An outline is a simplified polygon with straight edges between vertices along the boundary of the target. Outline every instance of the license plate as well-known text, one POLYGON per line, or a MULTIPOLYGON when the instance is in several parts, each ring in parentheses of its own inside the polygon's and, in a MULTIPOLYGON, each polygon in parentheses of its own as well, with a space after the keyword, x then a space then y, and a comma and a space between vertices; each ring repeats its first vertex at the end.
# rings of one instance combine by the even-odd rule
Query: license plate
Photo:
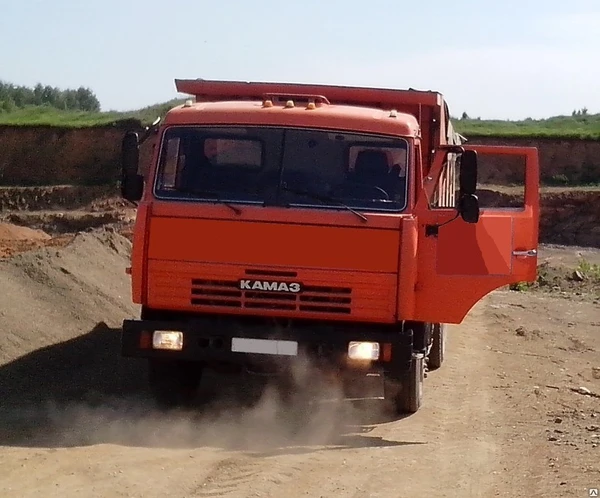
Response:
POLYGON ((238 338, 233 337, 231 351, 234 352, 264 354, 271 355, 294 356, 298 356, 298 343, 294 341, 270 340, 264 339, 238 338))

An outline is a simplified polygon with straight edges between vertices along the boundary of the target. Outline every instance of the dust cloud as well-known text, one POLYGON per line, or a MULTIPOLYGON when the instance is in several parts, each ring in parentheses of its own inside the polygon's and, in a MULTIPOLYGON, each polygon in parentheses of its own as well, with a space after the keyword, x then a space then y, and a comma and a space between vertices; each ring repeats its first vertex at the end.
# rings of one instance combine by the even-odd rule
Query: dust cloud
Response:
POLYGON ((282 395, 275 382, 259 383, 260 395, 249 403, 246 396, 253 387, 247 380, 240 385, 242 377, 228 378, 229 386, 222 377, 212 378, 214 392, 201 392, 197 401, 191 406, 166 410, 158 408, 144 390, 127 396, 106 395, 86 400, 47 400, 37 405, 0 410, 0 418, 3 428, 0 432, 0 442, 14 446, 65 447, 111 444, 146 447, 179 448, 211 447, 226 450, 257 452, 272 452, 283 448, 332 445, 344 445, 345 440, 355 434, 368 432, 368 423, 380 422, 385 413, 383 405, 372 400, 361 402, 346 400, 341 387, 316 371, 304 366, 296 370, 296 388, 291 396, 282 395))

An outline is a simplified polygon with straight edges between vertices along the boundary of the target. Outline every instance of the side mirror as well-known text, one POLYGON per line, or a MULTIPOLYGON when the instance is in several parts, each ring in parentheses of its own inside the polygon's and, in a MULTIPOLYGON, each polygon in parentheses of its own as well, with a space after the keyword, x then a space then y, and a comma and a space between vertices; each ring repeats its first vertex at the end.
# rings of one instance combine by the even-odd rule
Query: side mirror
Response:
POLYGON ((479 213, 480 211, 478 199, 476 195, 478 174, 478 159, 476 151, 467 150, 462 153, 460 161, 459 184, 459 196, 458 209, 462 219, 468 223, 477 223, 479 219, 479 213))
POLYGON ((464 221, 468 223, 477 223, 479 220, 480 210, 478 198, 475 194, 464 194, 459 197, 459 202, 458 209, 461 216, 464 221))
POLYGON ((139 201, 143 194, 144 183, 143 176, 138 174, 139 160, 139 138, 137 132, 127 132, 124 137, 122 143, 122 153, 121 160, 122 164, 121 185, 121 194, 123 198, 129 201, 139 201))
POLYGON ((460 162, 459 183, 461 195, 471 195, 476 193, 478 176, 478 160, 476 151, 468 150, 461 154, 460 162))

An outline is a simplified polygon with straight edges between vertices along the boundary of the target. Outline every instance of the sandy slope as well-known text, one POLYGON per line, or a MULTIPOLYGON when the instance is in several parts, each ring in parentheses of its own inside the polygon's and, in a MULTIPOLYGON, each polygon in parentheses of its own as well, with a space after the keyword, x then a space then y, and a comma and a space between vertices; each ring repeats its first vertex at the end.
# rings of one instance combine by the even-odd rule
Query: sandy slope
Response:
POLYGON ((215 399, 206 409, 165 415, 157 412, 145 393, 143 364, 118 358, 118 326, 121 319, 138 311, 129 302, 128 280, 124 274, 130 243, 113 233, 81 234, 69 247, 22 254, 1 264, 0 335, 0 497, 44 496, 245 497, 378 497, 587 496, 586 487, 600 484, 600 467, 595 425, 600 423, 600 399, 571 392, 570 387, 585 386, 600 393, 600 381, 590 375, 600 349, 600 309, 598 303, 579 295, 576 300, 536 293, 497 292, 474 309, 463 325, 451 328, 447 363, 426 379, 426 404, 416 415, 391 421, 376 402, 359 405, 324 404, 305 427, 293 434, 290 414, 279 414, 277 402, 267 394, 255 408, 243 410, 225 397, 215 399))

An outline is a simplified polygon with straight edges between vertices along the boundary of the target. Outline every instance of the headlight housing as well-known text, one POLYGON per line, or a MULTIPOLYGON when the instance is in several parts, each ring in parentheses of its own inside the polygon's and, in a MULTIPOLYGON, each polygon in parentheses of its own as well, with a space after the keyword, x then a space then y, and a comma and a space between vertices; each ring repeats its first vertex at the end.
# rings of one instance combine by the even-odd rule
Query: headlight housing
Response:
POLYGON ((152 341, 153 349, 166 350, 182 350, 183 346, 183 332, 177 331, 154 331, 152 341))
POLYGON ((353 341, 349 343, 348 350, 348 357, 352 360, 372 360, 370 361, 378 360, 380 355, 380 347, 379 343, 372 342, 353 341))

